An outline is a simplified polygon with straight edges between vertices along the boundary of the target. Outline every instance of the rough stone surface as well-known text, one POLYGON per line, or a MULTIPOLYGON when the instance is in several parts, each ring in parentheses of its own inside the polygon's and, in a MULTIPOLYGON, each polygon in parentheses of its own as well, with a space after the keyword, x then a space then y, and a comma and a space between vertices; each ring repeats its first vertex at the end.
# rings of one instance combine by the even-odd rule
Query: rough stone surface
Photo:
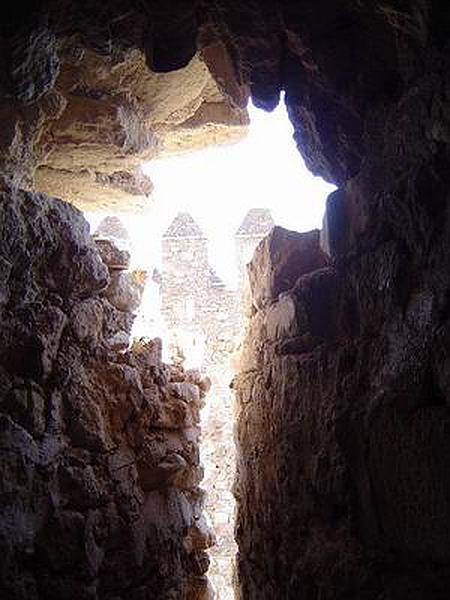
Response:
POLYGON ((123 599, 127 598, 206 599, 210 593, 204 574, 209 564, 205 551, 214 541, 202 517, 203 492, 198 488, 202 475, 198 451, 199 413, 205 392, 181 367, 175 369, 162 364, 160 341, 135 342, 131 348, 121 353, 110 342, 111 337, 131 329, 130 307, 115 308, 108 302, 109 275, 81 213, 62 201, 26 192, 5 192, 0 195, 1 317, 0 354, 0 548, 0 597, 15 600, 123 599))
POLYGON ((146 275, 139 271, 125 271, 112 269, 110 284, 104 292, 105 296, 114 307, 125 312, 132 312, 136 310, 140 304, 145 285, 145 281, 146 275))
POLYGON ((0 182, 30 188, 63 198, 86 210, 135 210, 147 204, 153 189, 152 181, 141 171, 141 163, 157 156, 202 147, 212 142, 221 143, 238 140, 244 135, 248 119, 245 108, 220 89, 211 75, 206 63, 195 49, 176 72, 155 72, 148 69, 149 53, 142 45, 143 30, 153 27, 148 18, 119 2, 99 14, 93 3, 84 13, 72 2, 49 2, 47 7, 49 18, 45 26, 31 9, 26 15, 10 11, 0 36, 4 51, 0 64, 0 114, 5 126, 0 136, 0 182), (114 34, 117 28, 134 39, 124 43, 114 34), (108 18, 112 18, 115 25, 108 24, 108 18))
MULTIPOLYGON (((238 483, 241 596, 245 598, 447 600, 450 588, 450 510, 448 470, 449 320, 449 49, 450 9, 444 1, 414 0, 374 2, 221 0, 162 2, 50 0, 7 5, 1 27, 0 92, 1 185, 31 186, 36 165, 42 188, 54 186, 72 200, 96 204, 102 191, 118 193, 150 189, 135 170, 136 162, 158 150, 154 133, 162 122, 187 126, 186 140, 193 135, 189 124, 210 123, 217 108, 229 123, 228 109, 219 102, 205 102, 209 84, 200 76, 207 64, 228 107, 242 107, 249 89, 256 105, 272 110, 283 88, 295 138, 309 169, 340 186, 329 199, 323 247, 331 257, 331 267, 305 274, 274 303, 255 307, 242 371, 236 382, 242 402, 239 424, 240 474, 238 483), (170 110, 157 122, 149 109, 151 128, 140 126, 146 105, 135 93, 137 80, 151 97, 162 81, 159 106, 170 110)), ((98 566, 105 595, 126 585, 126 596, 145 597, 145 582, 127 571, 129 561, 149 566, 152 560, 140 562, 142 548, 158 561, 138 535, 126 546, 119 539, 133 530, 114 509, 102 523, 85 519, 79 503, 97 506, 97 491, 83 459, 68 463, 80 485, 56 484, 48 501, 45 468, 34 469, 42 454, 39 438, 45 416, 58 420, 59 386, 52 397, 53 367, 68 334, 66 302, 73 292, 79 302, 94 298, 91 288, 106 285, 106 271, 94 273, 88 258, 70 249, 84 268, 74 271, 72 261, 59 263, 56 242, 43 249, 40 234, 31 242, 20 226, 1 239, 9 247, 0 261, 1 303, 10 312, 20 302, 34 302, 18 316, 3 312, 1 343, 7 390, 11 369, 18 369, 15 391, 26 378, 38 383, 28 395, 14 391, 13 416, 2 417, 5 505, 20 497, 20 510, 6 510, 2 569, 11 564, 9 540, 22 540, 16 564, 26 576, 19 580, 32 598, 36 565, 53 565, 39 581, 48 598, 62 598, 59 576, 71 565, 71 575, 93 583, 66 586, 80 598, 91 598, 98 566), (33 547, 36 515, 48 515, 49 526, 33 547), (35 251, 43 266, 23 267, 35 251), (63 515, 50 502, 65 495, 63 515), (95 548, 111 533, 104 557, 95 548), (32 283, 31 272, 47 284, 42 288, 32 283), (26 473, 19 482, 10 479, 17 470, 26 473), (114 586, 101 578, 112 571, 114 586)), ((109 445, 110 430, 90 403, 74 426, 90 453, 109 445)), ((124 316, 102 298, 101 305, 111 319, 99 327, 94 305, 84 307, 94 315, 92 332, 80 320, 77 331, 89 343, 124 316)), ((158 578, 159 596, 175 568, 158 578)), ((194 556, 190 567, 200 573, 204 558, 194 556)), ((126 490, 136 480, 119 469, 126 490)), ((149 509, 145 517, 160 523, 159 512, 149 509)), ((161 411, 158 422, 170 422, 170 411, 161 411)), ((176 399, 181 419, 189 421, 176 399)), ((30 218, 38 229, 42 220, 30 218)), ((57 452, 59 441, 47 450, 57 452)))
POLYGON ((60 118, 47 127, 40 142, 46 149, 45 160, 40 161, 35 176, 35 188, 68 199, 85 209, 96 208, 134 208, 145 205, 145 198, 151 196, 152 184, 139 168, 141 164, 163 153, 167 154, 204 146, 214 134, 218 142, 241 138, 246 120, 244 110, 232 107, 222 96, 204 63, 197 56, 182 70, 175 73, 155 74, 148 70, 142 53, 134 50, 105 61, 105 57, 89 50, 73 64, 73 52, 82 52, 82 46, 70 43, 64 56, 69 56, 68 64, 63 63, 56 87, 68 104, 60 118), (182 87, 184 91, 183 95, 176 94, 175 90, 182 87))
POLYGON ((279 294, 290 289, 301 274, 326 266, 328 259, 320 248, 320 242, 319 231, 312 231, 306 234, 302 234, 279 227, 274 227, 269 235, 262 240, 258 249, 248 267, 248 274, 252 301, 259 308, 276 299, 279 294))
MULTIPOLYGON (((238 505, 237 533, 239 549, 240 594, 244 598, 297 598, 300 590, 303 598, 335 598, 444 599, 450 590, 447 473, 447 367, 448 331, 446 311, 449 227, 447 222, 435 236, 428 252, 417 262, 405 251, 404 240, 386 239, 355 257, 337 260, 334 265, 302 274, 290 289, 262 304, 255 301, 241 357, 240 372, 234 382, 238 403, 238 475, 235 489, 238 505), (422 269, 431 274, 419 281, 412 276, 422 269)), ((260 244, 253 262, 260 267, 273 259, 260 244)), ((257 299, 267 288, 264 277, 252 289, 257 299)), ((416 229, 409 242, 418 244, 422 236, 416 229)), ((305 237, 303 233, 297 243, 300 249, 305 237)), ((343 233, 333 231, 336 240, 343 233)))
POLYGON ((103 262, 108 266, 108 268, 114 271, 118 271, 127 270, 130 264, 130 253, 126 250, 120 248, 110 239, 95 238, 95 243, 103 262))

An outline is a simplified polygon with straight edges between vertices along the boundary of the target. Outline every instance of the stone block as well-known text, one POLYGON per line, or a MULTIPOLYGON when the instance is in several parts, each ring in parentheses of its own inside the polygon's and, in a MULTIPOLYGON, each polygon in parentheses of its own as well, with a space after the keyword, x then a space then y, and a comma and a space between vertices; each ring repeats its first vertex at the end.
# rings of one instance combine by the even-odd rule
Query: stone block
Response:
POLYGON ((319 269, 328 263, 328 258, 320 248, 319 237, 319 231, 315 230, 305 233, 293 232, 280 227, 275 227, 267 237, 258 245, 252 260, 248 266, 248 272, 253 304, 258 308, 262 308, 272 301, 277 299, 279 294, 292 288, 300 275, 319 269))
POLYGON ((130 262, 130 253, 125 249, 121 249, 118 244, 111 239, 99 238, 93 238, 102 260, 110 270, 125 270, 129 268, 130 262))
POLYGON ((111 281, 109 286, 105 291, 105 296, 113 306, 124 312, 133 312, 139 307, 144 289, 144 285, 140 279, 136 276, 134 272, 122 271, 113 271, 111 275, 111 281))

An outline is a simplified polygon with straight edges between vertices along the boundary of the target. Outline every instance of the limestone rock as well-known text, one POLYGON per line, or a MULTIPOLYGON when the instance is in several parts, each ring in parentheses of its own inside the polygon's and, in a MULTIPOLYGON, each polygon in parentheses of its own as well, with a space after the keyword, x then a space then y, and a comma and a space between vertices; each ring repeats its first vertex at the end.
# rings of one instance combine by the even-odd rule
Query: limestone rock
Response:
POLYGON ((156 464, 153 464, 142 457, 138 462, 137 466, 142 487, 147 491, 164 488, 168 488, 175 485, 176 479, 190 467, 187 462, 179 453, 173 453, 166 456, 163 460, 156 464))
POLYGON ((89 227, 75 208, 56 199, 24 192, 4 192, 0 204, 0 258, 3 265, 0 350, 0 447, 9 449, 0 453, 0 551, 3 557, 0 573, 0 594, 6 598, 88 598, 95 600, 106 597, 104 592, 139 597, 181 597, 182 590, 206 598, 197 585, 207 568, 207 534, 198 532, 193 545, 185 548, 186 531, 194 532, 202 510, 202 494, 198 486, 203 475, 198 451, 200 382, 188 377, 180 367, 175 370, 161 362, 161 340, 136 342, 129 350, 127 340, 132 321, 129 302, 120 311, 102 294, 109 274, 89 234, 89 227))
MULTIPOLYGON (((68 432, 73 446, 95 451, 100 452, 108 451, 112 447, 112 443, 109 438, 105 429, 104 417, 100 408, 95 402, 90 402, 84 401, 82 397, 74 395, 73 400, 70 391, 66 396, 66 409, 69 417, 68 432)), ((88 388, 87 382, 83 382, 85 389, 88 388)))
POLYGON ((59 62, 57 52, 57 42, 56 37, 49 27, 40 25, 34 29, 18 31, 9 46, 9 77, 5 77, 1 80, 4 87, 2 91, 6 97, 10 96, 26 103, 37 100, 47 91, 52 88, 59 73, 59 62))
POLYGON ((14 421, 19 424, 33 436, 41 436, 45 432, 46 426, 46 405, 43 393, 40 387, 32 383, 24 382, 21 387, 17 387, 11 390, 8 395, 4 398, 1 406, 1 410, 10 414, 14 421))
POLYGON ((106 339, 106 343, 111 349, 116 350, 125 350, 128 348, 130 341, 130 336, 128 332, 124 331, 119 331, 114 334, 106 339))
POLYGON ((124 249, 120 249, 111 239, 107 239, 95 238, 95 243, 103 261, 108 267, 111 270, 127 270, 130 263, 130 255, 128 251, 124 249))
POLYGON ((260 243, 248 268, 249 278, 253 301, 259 309, 271 301, 276 299, 280 293, 290 289, 301 275, 322 267, 329 261, 320 248, 319 237, 319 231, 315 230, 307 233, 299 233, 286 230, 280 227, 275 227, 267 237, 260 243))
POLYGON ((171 396, 182 399, 184 401, 189 404, 198 404, 200 401, 200 393, 199 386, 193 383, 183 382, 177 382, 168 384, 168 390, 171 396))
POLYGON ((103 323, 103 327, 102 331, 104 339, 112 340, 117 333, 124 333, 129 337, 131 333, 133 323, 135 318, 133 313, 121 310, 115 307, 107 298, 102 295, 99 299, 104 313, 103 323))
POLYGON ((201 374, 199 370, 195 369, 186 369, 186 381, 191 383, 196 384, 201 391, 206 394, 211 388, 212 383, 209 377, 201 374))
POLYGON ((109 280, 107 269, 98 256, 97 251, 89 236, 89 227, 79 211, 74 210, 64 202, 56 200, 49 201, 46 196, 20 191, 0 192, 3 234, 0 243, 0 251, 3 261, 14 265, 14 277, 9 277, 9 292, 5 293, 10 301, 33 302, 39 298, 40 288, 46 288, 48 294, 53 294, 57 303, 57 296, 63 299, 70 297, 87 295, 105 288, 109 280), (59 234, 61 230, 65 232, 64 237, 59 234), (23 269, 17 268, 23 262, 23 269))
POLYGON ((296 305, 292 297, 286 293, 282 293, 274 304, 268 307, 265 317, 265 326, 267 337, 273 339, 295 336, 299 330, 299 325, 296 314, 297 312, 296 305))
POLYGON ((187 583, 183 592, 183 596, 188 600, 213 600, 216 596, 207 577, 203 576, 199 576, 194 578, 190 578, 189 582, 187 583))
MULTIPOLYGON (((9 124, 0 139, 4 159, 0 163, 0 179, 10 183, 16 183, 69 200, 86 210, 134 210, 145 207, 152 195, 153 183, 141 170, 141 164, 156 156, 205 146, 213 138, 219 143, 241 139, 248 123, 245 108, 236 106, 217 86, 204 62, 193 54, 182 70, 164 75, 151 72, 146 65, 144 53, 138 48, 126 50, 120 45, 107 55, 96 45, 86 48, 76 36, 62 34, 60 40, 48 26, 29 29, 21 40, 20 32, 12 41, 15 45, 4 68, 6 87, 3 91, 6 97, 0 105, 0 113, 9 124), (14 112, 16 106, 10 96, 35 103, 18 114, 14 112), (48 100, 44 94, 49 90, 58 98, 58 110, 47 106, 48 100), (175 92, 181 85, 186 93, 180 96, 175 92)), ((80 15, 71 14, 75 22, 80 15)), ((138 22, 142 15, 136 14, 138 22)))
POLYGON ((82 301, 76 304, 71 311, 70 319, 70 323, 75 336, 81 342, 91 340, 93 344, 98 343, 101 337, 103 325, 103 308, 101 303, 98 299, 94 298, 82 301))
POLYGON ((143 282, 140 272, 116 271, 111 274, 111 281, 109 286, 105 291, 105 296, 114 307, 121 311, 128 312, 132 312, 139 307, 144 289, 145 281, 143 282))
POLYGON ((188 552, 190 553, 195 550, 205 550, 211 547, 215 542, 214 536, 207 524, 204 518, 195 521, 197 522, 189 528, 184 539, 184 544, 188 552))
MULTIPOLYGON (((145 365, 147 368, 156 366, 160 367, 162 364, 162 340, 159 338, 155 338, 151 340, 147 339, 135 339, 131 348, 133 359, 139 364, 145 365)), ((187 374, 185 379, 189 381, 187 374)))

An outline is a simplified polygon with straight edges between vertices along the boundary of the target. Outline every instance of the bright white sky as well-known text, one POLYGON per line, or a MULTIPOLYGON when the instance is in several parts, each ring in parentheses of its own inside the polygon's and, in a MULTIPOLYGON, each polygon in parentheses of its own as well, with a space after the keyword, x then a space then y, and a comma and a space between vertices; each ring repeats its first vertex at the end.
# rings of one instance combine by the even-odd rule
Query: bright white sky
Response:
POLYGON ((120 215, 124 223, 128 228, 136 248, 138 261, 149 266, 159 262, 160 236, 180 210, 189 211, 209 239, 210 261, 226 282, 233 282, 234 245, 233 236, 248 210, 253 207, 269 207, 276 224, 293 230, 304 231, 321 227, 326 197, 335 188, 309 172, 305 166, 292 138, 293 129, 288 119, 284 102, 273 112, 268 114, 249 105, 251 123, 248 135, 240 142, 233 145, 214 147, 176 157, 154 160, 143 167, 155 185, 153 200, 146 211, 135 216, 120 215))

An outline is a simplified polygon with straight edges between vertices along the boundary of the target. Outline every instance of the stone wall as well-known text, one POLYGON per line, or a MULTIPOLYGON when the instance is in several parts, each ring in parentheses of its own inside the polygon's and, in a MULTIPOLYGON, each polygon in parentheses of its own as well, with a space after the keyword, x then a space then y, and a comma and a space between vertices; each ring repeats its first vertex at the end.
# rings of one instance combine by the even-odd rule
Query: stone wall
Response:
POLYGON ((198 486, 203 474, 199 461, 199 414, 206 386, 198 374, 162 364, 160 341, 136 342, 130 349, 118 350, 117 335, 129 333, 133 321, 132 306, 123 301, 120 278, 125 276, 127 257, 103 241, 97 247, 90 238, 88 226, 79 212, 66 203, 42 195, 13 191, 0 195, 0 323, 0 552, 0 596, 9 600, 43 600, 198 599, 208 597, 206 548, 213 542, 202 516, 203 493, 198 486))
MULTIPOLYGON (((318 234, 293 234, 277 229, 259 246, 249 270, 252 293, 252 314, 241 359, 241 370, 234 383, 238 401, 238 475, 237 484, 240 593, 242 598, 272 598, 336 599, 353 598, 401 600, 405 598, 444 600, 450 588, 450 505, 448 467, 448 355, 449 223, 446 217, 430 238, 423 238, 420 224, 413 225, 408 237, 387 236, 386 220, 383 224, 385 237, 369 249, 328 264, 318 246, 318 234), (416 251, 427 243, 427 251, 412 259, 407 244, 414 244, 416 251)), ((341 195, 337 192, 328 202, 328 240, 334 240, 333 250, 345 240, 337 208, 341 195)))
POLYGON ((232 355, 234 354, 242 336, 243 330, 243 320, 242 309, 239 294, 234 290, 226 289, 224 286, 219 288, 213 288, 211 294, 207 298, 207 302, 204 308, 204 328, 206 335, 206 344, 205 367, 208 370, 215 367, 222 367, 228 372, 232 355))
POLYGON ((202 237, 192 238, 163 238, 162 254, 161 308, 163 317, 169 330, 176 330, 187 326, 201 328, 203 324, 203 316, 206 304, 205 300, 209 294, 209 266, 206 239, 202 237))
MULTIPOLYGON (((162 236, 162 271, 160 291, 161 301, 161 313, 168 331, 168 342, 174 353, 179 349, 184 357, 198 362, 194 365, 204 371, 210 367, 229 361, 242 333, 242 321, 240 294, 234 290, 227 289, 211 268, 208 257, 208 241, 200 231, 198 236, 181 235, 177 237, 162 236)), ((193 220, 192 227, 198 227, 193 220)))

